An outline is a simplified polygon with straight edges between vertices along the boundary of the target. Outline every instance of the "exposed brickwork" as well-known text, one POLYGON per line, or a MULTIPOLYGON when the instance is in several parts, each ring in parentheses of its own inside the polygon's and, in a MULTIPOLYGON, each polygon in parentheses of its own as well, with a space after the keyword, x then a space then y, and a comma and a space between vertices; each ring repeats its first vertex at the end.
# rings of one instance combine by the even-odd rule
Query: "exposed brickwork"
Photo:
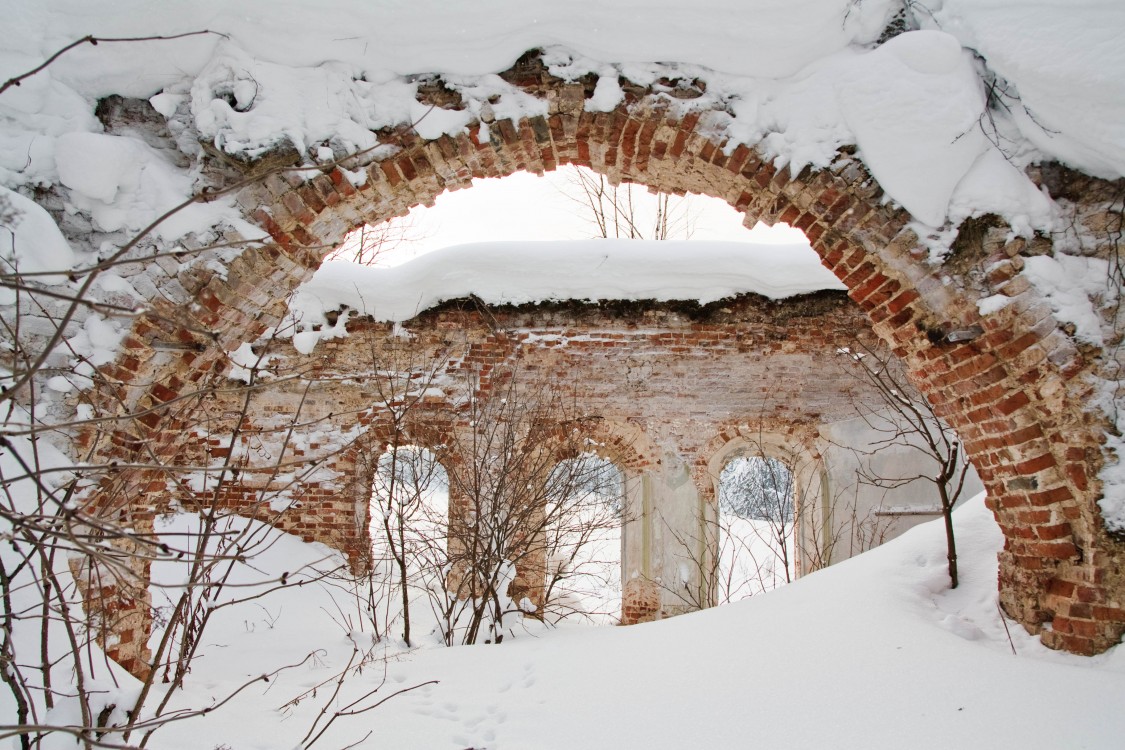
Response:
MULTIPOLYGON (((247 456, 237 476, 214 493, 172 493, 183 506, 212 503, 264 520, 309 541, 320 541, 347 552, 356 567, 363 568, 370 489, 378 456, 394 437, 391 411, 381 405, 393 387, 383 372, 416 371, 419 380, 451 394, 447 400, 435 395, 412 406, 408 420, 398 422, 399 441, 429 448, 449 469, 466 459, 456 453, 456 432, 464 428, 455 399, 471 381, 474 397, 486 400, 496 389, 495 376, 516 362, 524 390, 561 389, 577 413, 553 430, 561 461, 579 450, 599 453, 632 477, 662 462, 653 440, 671 442, 706 466, 716 433, 724 437, 727 422, 746 424, 770 413, 793 429, 852 416, 857 403, 878 403, 858 380, 816 377, 839 366, 836 348, 851 343, 867 321, 843 294, 830 292, 779 303, 749 296, 708 306, 623 303, 603 305, 571 304, 484 309, 466 301, 425 313, 399 327, 353 318, 347 338, 322 341, 310 355, 299 355, 285 342, 270 343, 267 356, 275 373, 301 372, 311 377, 272 387, 252 402, 253 420, 241 416, 242 394, 216 395, 203 406, 195 451, 181 454, 181 462, 206 465, 228 457, 235 418, 241 420, 239 452, 254 444, 259 458, 247 456), (322 470, 308 479, 280 478, 271 461, 282 452, 294 459, 319 459, 322 470), (274 501, 281 496, 299 498, 299 504, 280 513, 274 501), (287 422, 295 415, 304 427, 290 432, 287 422)), ((542 586, 523 569, 517 582, 526 592, 542 586)), ((451 497, 451 516, 465 515, 465 501, 451 497)), ((701 491, 710 487, 710 476, 696 477, 701 491)))
POLYGON ((658 618, 661 606, 659 588, 654 582, 637 578, 628 581, 623 585, 622 600, 621 623, 625 625, 630 625, 653 621, 658 618))
POLYGON ((794 175, 774 167, 752 149, 715 140, 711 112, 680 112, 667 96, 635 92, 613 113, 588 113, 581 108, 588 91, 582 82, 562 83, 541 72, 525 71, 512 79, 548 102, 548 116, 490 123, 489 140, 480 142, 478 128, 427 142, 407 131, 380 136, 399 150, 363 167, 368 179, 357 187, 340 169, 272 174, 237 198, 251 220, 268 232, 274 243, 244 251, 223 276, 213 275, 197 287, 188 310, 168 309, 169 323, 154 315, 137 322, 119 360, 102 371, 106 379, 119 384, 120 407, 154 409, 109 432, 85 438, 105 456, 173 458, 182 444, 180 425, 192 422, 193 399, 176 401, 221 370, 222 354, 253 338, 279 318, 286 293, 307 278, 325 252, 355 226, 402 214, 416 204, 429 204, 441 191, 469 186, 473 178, 504 176, 520 169, 539 173, 569 162, 669 193, 697 192, 721 198, 745 214, 747 223, 785 221, 803 229, 824 262, 845 284, 882 339, 891 344, 925 394, 959 432, 990 494, 990 502, 1006 538, 999 581, 1004 610, 1034 631, 1051 622, 1043 634, 1045 644, 1089 654, 1116 643, 1125 627, 1121 613, 1125 598, 1122 544, 1106 533, 1097 506, 1105 417, 1088 409, 1098 359, 1076 347, 1018 272, 1022 241, 1011 242, 979 260, 992 270, 982 278, 964 269, 927 265, 903 212, 883 203, 881 192, 859 162, 842 153, 831 169, 794 175), (981 317, 975 303, 987 294, 1006 294, 1012 304, 981 317), (169 353, 152 348, 155 341, 198 342, 202 351, 169 353), (948 344, 945 333, 977 325, 983 333, 973 340, 948 344))

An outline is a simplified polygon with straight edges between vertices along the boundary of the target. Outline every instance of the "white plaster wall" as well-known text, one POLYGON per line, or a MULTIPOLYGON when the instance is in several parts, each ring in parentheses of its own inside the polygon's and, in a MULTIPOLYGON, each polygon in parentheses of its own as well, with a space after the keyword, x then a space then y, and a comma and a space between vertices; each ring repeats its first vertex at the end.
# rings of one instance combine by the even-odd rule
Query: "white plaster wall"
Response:
POLYGON ((622 540, 622 585, 635 578, 652 582, 660 591, 661 611, 666 614, 676 614, 694 610, 700 599, 702 587, 701 565, 710 557, 709 541, 706 537, 700 495, 692 480, 689 464, 682 457, 667 451, 658 466, 627 483, 627 503, 628 513, 622 540))
MULTIPOLYGON (((940 501, 936 487, 931 481, 920 479, 898 486, 876 486, 861 480, 860 471, 865 468, 870 474, 886 477, 934 476, 938 465, 922 451, 914 447, 887 442, 888 435, 877 418, 857 418, 821 425, 819 450, 823 458, 826 479, 821 500, 823 514, 832 519, 834 531, 830 562, 836 562, 858 554, 876 543, 888 541, 916 525, 940 517, 940 501)), ((962 502, 982 491, 983 487, 974 469, 970 468, 960 498, 962 502)))

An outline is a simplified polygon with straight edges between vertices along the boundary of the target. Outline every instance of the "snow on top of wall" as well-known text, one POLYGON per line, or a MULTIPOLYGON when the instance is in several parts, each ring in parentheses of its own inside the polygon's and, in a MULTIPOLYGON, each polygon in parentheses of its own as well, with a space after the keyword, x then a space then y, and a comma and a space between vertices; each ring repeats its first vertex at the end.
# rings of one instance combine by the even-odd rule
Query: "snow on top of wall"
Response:
POLYGON ((984 57, 990 69, 1003 78, 995 93, 1009 107, 1020 134, 1045 154, 1094 175, 1112 179, 1125 175, 1125 17, 1125 4, 1117 0, 1063 0, 1030 3, 1017 0, 939 0, 928 3, 933 14, 922 19, 956 36, 965 47, 984 57))
MULTIPOLYGON (((363 0, 199 0, 155 4, 147 0, 8 0, 5 20, 13 38, 5 49, 39 60, 65 44, 86 35, 121 36, 171 35, 205 28, 220 31, 255 59, 297 67, 314 67, 337 60, 357 69, 405 75, 430 72, 480 75, 503 70, 528 49, 562 44, 591 59, 626 63, 668 60, 695 64, 735 74, 769 77, 791 76, 812 61, 853 44, 875 41, 898 4, 893 0, 709 0, 690 4, 676 0, 568 0, 485 0, 471 3, 425 0, 374 3, 363 0)), ((126 88, 136 96, 147 96, 184 72, 197 73, 218 40, 199 38, 168 45, 147 45, 141 50, 151 64, 137 71, 135 49, 86 50, 65 65, 65 78, 86 87, 102 85, 100 96, 126 88)))
MULTIPOLYGON (((290 312, 297 324, 298 347, 310 351, 322 333, 311 329, 328 324, 325 312, 336 311, 343 305, 381 321, 405 321, 445 300, 476 296, 488 304, 519 304, 558 300, 696 300, 704 304, 743 293, 754 293, 776 299, 827 289, 845 288, 822 264, 808 245, 767 245, 727 242, 584 240, 580 241, 475 243, 433 251, 401 265, 386 268, 361 266, 346 262, 326 262, 309 282, 303 285, 290 303, 290 312)), ((333 336, 341 334, 335 325, 324 333, 333 336)))
POLYGON ((938 31, 919 31, 895 37, 875 50, 854 60, 852 74, 841 81, 837 90, 844 118, 854 133, 861 156, 886 192, 894 197, 920 221, 930 226, 943 225, 953 191, 989 144, 978 124, 986 102, 971 57, 952 36, 938 31))
MULTIPOLYGON (((14 268, 25 274, 39 274, 53 272, 64 272, 70 269, 74 262, 74 252, 49 213, 33 201, 0 185, 0 264, 5 269, 14 268)), ((6 286, 0 289, 0 304, 12 304, 16 298, 15 292, 6 286)), ((57 284, 66 280, 65 272, 39 277, 40 281, 47 284, 57 284)))

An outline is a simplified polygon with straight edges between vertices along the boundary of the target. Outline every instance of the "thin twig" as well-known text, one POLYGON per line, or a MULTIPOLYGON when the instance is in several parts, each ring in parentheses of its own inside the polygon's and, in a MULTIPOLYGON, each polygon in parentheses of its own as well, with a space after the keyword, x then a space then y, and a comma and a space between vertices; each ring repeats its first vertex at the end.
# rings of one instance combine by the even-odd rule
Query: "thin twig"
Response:
POLYGON ((54 53, 45 61, 31 70, 7 80, 0 88, 0 95, 12 87, 21 85, 23 81, 41 72, 66 53, 85 44, 93 46, 104 43, 156 41, 166 41, 201 35, 214 35, 229 39, 228 35, 223 33, 204 29, 190 32, 167 36, 125 37, 96 37, 92 35, 88 35, 65 46, 54 53))

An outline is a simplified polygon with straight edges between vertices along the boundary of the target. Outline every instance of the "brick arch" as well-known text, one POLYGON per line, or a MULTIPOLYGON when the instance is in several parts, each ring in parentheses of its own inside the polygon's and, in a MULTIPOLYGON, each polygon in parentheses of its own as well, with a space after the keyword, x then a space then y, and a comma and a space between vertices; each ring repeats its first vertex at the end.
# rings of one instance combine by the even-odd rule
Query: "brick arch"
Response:
POLYGON ((652 537, 653 509, 647 506, 645 495, 645 475, 657 471, 662 463, 661 452, 643 426, 631 421, 598 418, 573 421, 558 425, 554 449, 556 461, 574 458, 582 451, 576 450, 576 444, 612 463, 620 471, 623 484, 623 515, 620 527, 622 547, 621 552, 621 595, 620 624, 627 625, 658 619, 661 612, 660 589, 646 578, 636 578, 626 575, 630 565, 643 567, 644 562, 630 559, 628 538, 636 537, 633 547, 645 547, 643 539, 652 537))
MULTIPOLYGON (((523 120, 490 122, 486 141, 475 124, 461 134, 425 140, 408 130, 380 134, 395 153, 372 161, 308 172, 273 172, 240 193, 237 201, 272 240, 235 258, 225 276, 213 275, 195 291, 189 326, 175 327, 155 315, 137 322, 118 362, 105 369, 111 380, 157 383, 130 395, 127 407, 158 407, 220 367, 221 352, 253 339, 281 317, 285 294, 309 278, 325 254, 354 227, 400 215, 417 204, 429 205, 443 190, 469 187, 473 178, 500 177, 519 171, 545 172, 567 163, 586 166, 616 181, 633 181, 667 193, 697 192, 719 198, 746 214, 746 223, 785 221, 803 230, 825 265, 839 277, 941 415, 960 432, 1006 538, 1000 569, 1001 602, 1007 612, 1036 633, 1047 622, 1042 638, 1048 645, 1090 654, 1116 643, 1125 627, 1123 549, 1105 530, 1097 505, 1105 418, 1084 408, 1093 394, 1092 363, 1059 328, 1038 297, 1016 273, 1020 239, 991 250, 978 260, 990 270, 983 279, 961 269, 928 267, 905 212, 890 205, 860 162, 842 152, 831 168, 792 175, 755 150, 714 136, 723 113, 689 110, 658 93, 633 91, 615 111, 592 113, 584 110, 588 86, 566 83, 526 65, 508 73, 508 80, 547 102, 548 114, 523 120), (199 330, 210 331, 205 350, 154 357, 154 340, 200 341, 199 330), (1006 294, 1012 303, 986 316, 979 314, 976 301, 991 294, 1006 294), (949 332, 970 331, 967 339, 950 341, 949 332)), ((125 451, 149 435, 168 435, 167 422, 157 414, 112 436, 109 451, 125 451)), ((173 455, 175 438, 165 438, 156 452, 173 455)), ((123 474, 116 481, 137 481, 123 474)))
MULTIPOLYGON (((339 541, 329 536, 321 536, 316 539, 339 549, 347 555, 349 563, 354 571, 365 571, 370 562, 370 542, 369 538, 371 495, 379 458, 391 448, 415 447, 428 451, 448 474, 448 464, 456 459, 441 448, 448 443, 447 437, 450 426, 445 419, 426 419, 424 415, 397 426, 388 419, 373 419, 367 430, 355 440, 335 459, 334 464, 346 478, 339 495, 344 502, 352 506, 354 518, 351 536, 346 525, 338 533, 339 541)), ((360 419, 367 422, 372 417, 371 412, 360 419)))
POLYGON ((717 491, 720 474, 728 463, 738 457, 761 454, 769 458, 778 458, 792 465, 795 459, 812 465, 819 461, 820 457, 815 445, 817 434, 814 426, 803 422, 788 423, 777 420, 769 420, 753 425, 743 423, 728 425, 722 428, 704 444, 694 462, 693 471, 702 493, 708 501, 714 502, 717 497, 717 491))
MULTIPOLYGON (((798 577, 821 567, 821 560, 830 558, 830 551, 824 550, 825 536, 820 529, 813 529, 811 525, 833 523, 824 515, 824 494, 828 486, 828 475, 816 445, 816 430, 811 424, 772 422, 768 423, 730 425, 719 431, 702 449, 693 468, 705 505, 704 511, 709 521, 718 529, 719 511, 718 500, 722 472, 731 461, 743 457, 762 457, 782 460, 793 477, 795 521, 794 533, 796 542, 791 552, 798 577)), ((718 547, 717 537, 713 543, 718 547)))
POLYGON ((583 452, 589 452, 611 462, 624 474, 637 474, 659 463, 657 452, 643 428, 633 423, 601 418, 594 419, 572 420, 557 426, 559 437, 555 445, 556 457, 558 461, 574 458, 581 452, 577 449, 576 439, 582 441, 583 452))

